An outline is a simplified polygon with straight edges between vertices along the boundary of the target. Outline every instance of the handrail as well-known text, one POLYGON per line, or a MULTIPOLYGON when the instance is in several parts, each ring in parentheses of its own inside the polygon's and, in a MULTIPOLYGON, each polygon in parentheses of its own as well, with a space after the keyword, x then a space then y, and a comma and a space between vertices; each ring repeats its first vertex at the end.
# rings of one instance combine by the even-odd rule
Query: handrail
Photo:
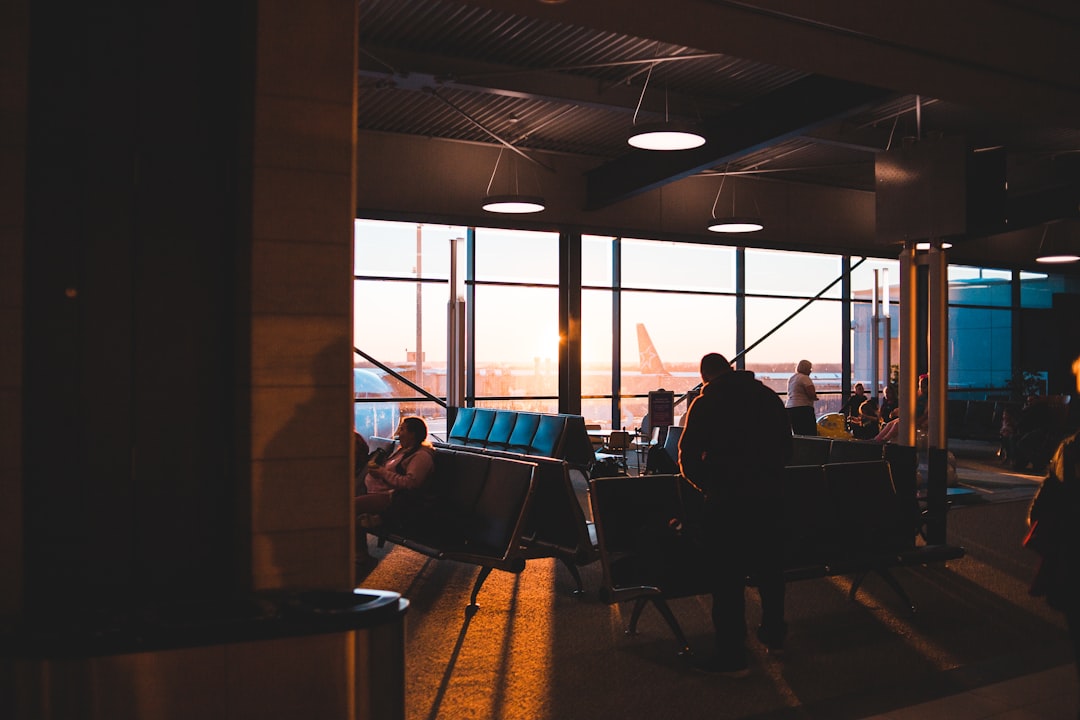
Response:
POLYGON ((358 348, 354 346, 354 352, 384 371, 399 381, 413 389, 428 399, 438 404, 444 408, 447 408, 447 402, 424 389, 358 348))
MULTIPOLYGON (((829 284, 813 297, 767 332, 757 340, 730 359, 730 364, 734 363, 771 336, 783 326, 820 298, 848 274, 868 259, 867 257, 862 257, 845 272, 829 284)), ((700 391, 703 383, 698 384, 675 400, 674 405, 684 402, 690 395, 700 391)))

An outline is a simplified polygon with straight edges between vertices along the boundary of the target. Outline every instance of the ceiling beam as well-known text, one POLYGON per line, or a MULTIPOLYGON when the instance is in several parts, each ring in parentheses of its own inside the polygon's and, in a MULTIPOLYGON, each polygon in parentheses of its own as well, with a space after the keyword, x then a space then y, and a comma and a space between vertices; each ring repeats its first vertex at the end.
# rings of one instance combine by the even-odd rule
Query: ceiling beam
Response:
POLYGON ((1020 121, 1080 128, 1080 80, 1075 63, 1067 61, 1068 49, 1080 46, 1080 25, 1072 20, 1077 11, 1049 13, 1030 3, 990 3, 983 0, 913 0, 899 9, 857 0, 834 0, 825 4, 782 0, 596 0, 550 4, 529 0, 456 0, 465 4, 656 40, 806 72, 889 88, 898 92, 936 98, 1012 117, 1020 121))
MULTIPOLYGON (((726 112, 732 104, 721 99, 685 95, 677 92, 651 92, 642 97, 639 80, 637 86, 626 83, 606 83, 581 75, 555 69, 527 68, 365 44, 361 49, 357 77, 389 87, 420 90, 449 88, 490 95, 551 102, 629 114, 634 112, 640 102, 643 111, 662 115, 669 110, 672 116, 687 119, 704 114, 726 112)), ((698 55, 684 58, 689 61, 702 57, 698 55)), ((638 64, 647 66, 647 59, 638 64)))
POLYGON ((891 97, 895 94, 884 89, 812 75, 737 108, 727 114, 705 124, 706 145, 696 149, 676 152, 634 151, 588 172, 586 210, 597 210, 709 168, 715 168, 771 144, 804 134, 826 123, 837 120, 863 109, 868 105, 891 97))

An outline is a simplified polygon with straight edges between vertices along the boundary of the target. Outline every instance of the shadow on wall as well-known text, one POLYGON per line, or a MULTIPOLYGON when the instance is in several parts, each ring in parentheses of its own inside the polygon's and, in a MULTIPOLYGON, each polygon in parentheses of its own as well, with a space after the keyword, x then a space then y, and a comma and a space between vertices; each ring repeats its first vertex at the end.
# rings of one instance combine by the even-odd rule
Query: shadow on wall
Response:
POLYGON ((346 588, 352 584, 352 448, 351 345, 346 337, 325 346, 312 356, 309 370, 297 372, 299 385, 267 387, 253 390, 252 535, 252 569, 254 589, 295 588, 346 588))

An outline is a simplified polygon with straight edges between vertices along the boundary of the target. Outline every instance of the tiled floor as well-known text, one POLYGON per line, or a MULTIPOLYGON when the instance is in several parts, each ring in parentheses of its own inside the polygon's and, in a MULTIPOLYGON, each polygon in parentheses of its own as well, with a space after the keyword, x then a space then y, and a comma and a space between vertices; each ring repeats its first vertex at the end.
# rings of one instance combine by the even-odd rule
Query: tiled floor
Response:
POLYGON ((875 716, 865 720, 977 720, 988 718, 999 720, 1075 720, 1080 717, 1080 692, 1075 666, 1064 665, 1056 668, 983 687, 956 695, 875 716))

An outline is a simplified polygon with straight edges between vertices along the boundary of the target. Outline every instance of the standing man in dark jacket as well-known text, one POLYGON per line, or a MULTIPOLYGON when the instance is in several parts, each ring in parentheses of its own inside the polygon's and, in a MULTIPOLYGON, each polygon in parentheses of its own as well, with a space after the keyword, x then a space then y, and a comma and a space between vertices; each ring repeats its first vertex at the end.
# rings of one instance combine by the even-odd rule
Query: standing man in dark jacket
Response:
POLYGON ((697 664, 701 670, 742 677, 749 672, 746 652, 745 587, 748 575, 759 590, 764 615, 756 636, 773 654, 782 651, 787 628, 784 618, 784 589, 782 547, 782 472, 792 453, 792 434, 785 407, 779 396, 747 371, 734 371, 724 356, 712 352, 701 359, 702 392, 687 411, 679 447, 680 471, 704 495, 704 534, 713 566, 707 569, 713 579, 713 618, 717 655, 697 664))

